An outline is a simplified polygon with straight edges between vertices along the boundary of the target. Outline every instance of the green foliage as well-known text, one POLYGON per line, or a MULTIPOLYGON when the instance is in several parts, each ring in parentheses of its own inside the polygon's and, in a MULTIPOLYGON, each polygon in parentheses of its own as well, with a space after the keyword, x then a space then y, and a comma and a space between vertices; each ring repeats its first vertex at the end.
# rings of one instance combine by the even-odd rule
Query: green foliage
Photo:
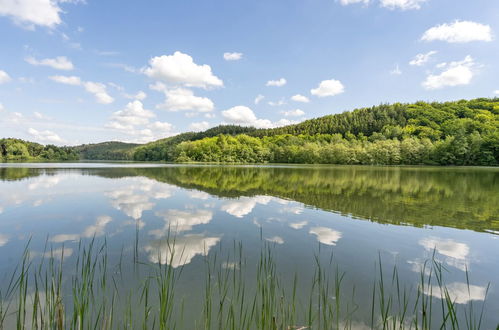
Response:
POLYGON ((90 144, 82 145, 74 147, 75 152, 78 153, 81 159, 90 160, 129 160, 133 159, 133 149, 141 145, 138 144, 127 143, 112 141, 106 142, 94 144, 90 144))
POLYGON ((54 161, 77 160, 79 155, 70 147, 59 147, 52 145, 43 146, 43 145, 18 139, 8 138, 6 139, 0 139, 0 161, 24 161, 28 160, 49 161, 54 161))
POLYGON ((435 165, 499 165, 499 99, 474 99, 476 100, 439 103, 426 103, 382 105, 377 107, 359 109, 349 112, 308 120, 302 123, 273 129, 257 130, 234 136, 220 135, 199 140, 187 139, 183 141, 174 148, 170 144, 168 158, 153 158, 150 160, 165 160, 181 162, 229 162, 252 163, 266 162, 283 163, 393 165, 405 164, 410 165, 426 164, 435 165))

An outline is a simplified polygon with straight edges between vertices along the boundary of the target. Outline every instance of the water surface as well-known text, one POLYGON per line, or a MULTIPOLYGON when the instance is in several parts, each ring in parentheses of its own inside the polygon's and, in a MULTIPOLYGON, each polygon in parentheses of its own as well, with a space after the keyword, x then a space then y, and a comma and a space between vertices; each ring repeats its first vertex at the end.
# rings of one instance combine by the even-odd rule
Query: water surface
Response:
MULTIPOLYGON (((168 264, 175 268, 183 268, 179 289, 192 314, 197 315, 204 282, 205 259, 217 254, 226 258, 226 267, 233 267, 231 250, 236 242, 242 244, 247 262, 248 279, 253 275, 263 242, 271 242, 281 277, 291 281, 294 273, 306 280, 312 278, 316 254, 327 262, 334 254, 334 264, 345 273, 344 287, 354 288, 357 302, 371 300, 373 279, 379 257, 387 268, 396 266, 401 280, 408 285, 416 287, 424 262, 434 257, 445 266, 445 282, 454 301, 463 305, 472 301, 479 306, 484 301, 489 283, 484 328, 495 328, 499 321, 499 168, 296 166, 183 166, 184 165, 91 164, 0 164, 0 273, 4 282, 17 264, 28 241, 33 260, 47 254, 47 245, 55 251, 64 251, 64 262, 70 264, 76 256, 80 240, 106 239, 110 264, 116 264, 120 258, 131 258, 135 252, 143 262, 168 264), (173 231, 183 253, 170 257, 167 240, 173 231), (470 276, 470 287, 466 282, 466 270, 470 276)), ((354 318, 358 324, 368 324, 369 310, 361 307, 354 318)), ((297 292, 306 294, 308 288, 300 287, 297 292)))

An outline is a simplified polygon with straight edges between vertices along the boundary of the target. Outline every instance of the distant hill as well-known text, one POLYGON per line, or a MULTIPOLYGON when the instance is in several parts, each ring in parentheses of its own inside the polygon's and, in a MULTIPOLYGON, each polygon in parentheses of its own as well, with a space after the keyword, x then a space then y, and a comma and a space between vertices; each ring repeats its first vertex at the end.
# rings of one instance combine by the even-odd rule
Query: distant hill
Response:
POLYGON ((139 144, 127 143, 115 141, 111 141, 109 142, 105 142, 94 144, 86 144, 72 147, 74 151, 78 154, 80 159, 87 160, 129 160, 133 159, 133 149, 141 145, 139 144))

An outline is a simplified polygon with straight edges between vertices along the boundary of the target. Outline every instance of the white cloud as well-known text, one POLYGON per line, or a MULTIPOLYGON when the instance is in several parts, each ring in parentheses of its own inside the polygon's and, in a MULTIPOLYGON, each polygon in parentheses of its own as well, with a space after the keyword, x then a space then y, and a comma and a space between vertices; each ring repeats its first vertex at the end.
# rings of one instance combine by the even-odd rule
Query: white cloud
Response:
POLYGON ((493 93, 497 95, 499 95, 499 88, 497 91, 496 89, 493 93))
POLYGON ((177 85, 184 85, 190 87, 199 87, 203 88, 214 87, 223 87, 223 81, 214 75, 213 74, 210 65, 198 65, 194 62, 192 57, 177 50, 173 55, 165 55, 157 57, 153 57, 149 62, 149 67, 143 69, 144 74, 152 78, 158 79, 170 84, 177 85))
MULTIPOLYGON (((130 94, 124 93, 123 95, 125 98, 137 100, 141 101, 145 99, 147 96, 147 95, 144 91, 140 91, 135 94, 130 94)), ((111 83, 110 84, 111 86, 111 83)))
POLYGON ((240 105, 241 106, 236 106, 224 111, 222 111, 222 115, 224 119, 228 121, 229 123, 234 124, 246 126, 253 126, 257 128, 270 128, 275 126, 270 120, 264 119, 258 119, 252 110, 248 107, 240 105))
POLYGON ((59 76, 50 76, 49 78, 54 81, 59 83, 64 84, 78 86, 82 84, 80 77, 74 76, 63 76, 57 75, 59 76))
POLYGON ((311 94, 320 97, 332 96, 340 94, 344 92, 344 88, 343 84, 338 80, 332 79, 331 80, 327 80, 321 81, 318 87, 314 89, 311 89, 311 94))
POLYGON ((141 101, 136 100, 128 103, 124 109, 113 113, 111 117, 112 120, 117 122, 123 126, 132 127, 135 125, 144 125, 149 123, 149 119, 155 117, 155 115, 152 111, 144 109, 143 105, 141 101))
POLYGON ((259 94, 254 100, 254 102, 257 106, 265 97, 263 95, 259 94))
POLYGON ((80 77, 74 76, 61 76, 50 76, 49 78, 54 81, 58 83, 76 86, 83 86, 87 92, 93 94, 97 102, 103 104, 109 104, 114 102, 114 98, 110 96, 107 92, 106 86, 102 83, 87 81, 82 81, 80 77))
POLYGON ((294 102, 308 103, 310 102, 309 98, 305 96, 300 94, 296 94, 291 97, 291 100, 296 101, 294 102))
POLYGON ((427 251, 431 252, 435 250, 442 255, 456 259, 464 259, 468 256, 469 252, 469 248, 467 244, 463 243, 457 242, 451 239, 443 239, 436 237, 428 237, 430 238, 425 238, 419 241, 419 244, 424 247, 427 251))
POLYGON ((227 61, 236 61, 242 59, 243 55, 242 53, 236 52, 226 52, 223 54, 223 58, 227 61))
POLYGON ((2 70, 0 70, 0 84, 6 83, 12 80, 11 79, 11 78, 8 73, 2 70))
POLYGON ((279 87, 284 86, 287 82, 285 78, 281 78, 277 80, 271 80, 267 81, 266 86, 270 86, 279 87))
POLYGON ((422 66, 428 62, 430 60, 431 56, 435 55, 438 52, 436 51, 431 51, 429 52, 424 54, 422 53, 416 55, 409 63, 410 65, 415 66, 422 66))
POLYGON ((390 72, 391 75, 401 75, 402 73, 402 71, 400 69, 398 64, 396 64, 395 68, 392 70, 390 72))
POLYGON ((194 122, 189 125, 189 130, 194 131, 203 131, 209 128, 210 126, 210 124, 208 122, 204 121, 200 122, 194 122))
POLYGON ((53 132, 48 130, 40 131, 37 130, 33 128, 28 128, 28 133, 37 141, 43 142, 44 143, 48 142, 49 143, 62 143, 63 141, 60 136, 53 132))
POLYGON ((448 24, 446 23, 432 27, 425 32, 421 38, 421 40, 428 41, 436 41, 434 40, 445 41, 451 43, 464 43, 474 41, 482 41, 489 42, 493 40, 491 28, 490 26, 470 21, 462 21, 456 20, 455 22, 448 24))
POLYGON ((63 56, 59 56, 55 58, 49 58, 38 60, 33 57, 28 57, 24 60, 32 65, 37 66, 48 66, 58 70, 67 70, 65 71, 73 70, 74 68, 73 64, 70 60, 63 56))
POLYGON ((439 89, 445 87, 449 87, 461 85, 468 85, 471 81, 474 75, 473 68, 475 65, 473 58, 470 56, 466 56, 466 58, 462 61, 453 62, 449 63, 443 63, 437 66, 439 68, 443 70, 440 74, 429 74, 426 79, 422 84, 423 88, 430 90, 439 89))
POLYGON ((214 107, 214 103, 208 97, 203 97, 195 96, 192 90, 185 88, 178 87, 173 89, 165 89, 164 91, 166 98, 165 102, 156 107, 160 109, 165 109, 171 111, 182 111, 184 110, 200 112, 211 112, 214 107))
POLYGON ((428 0, 380 0, 380 2, 381 6, 392 10, 395 9, 405 10, 420 9, 422 4, 428 0))
POLYGON ((270 101, 269 100, 268 105, 273 106, 281 106, 286 104, 285 100, 283 99, 280 100, 276 102, 272 101, 270 101))
POLYGON ((309 233, 317 236, 317 239, 320 243, 328 245, 336 245, 336 244, 342 236, 342 233, 325 227, 314 227, 310 229, 309 233))
POLYGON ((57 4, 61 1, 47 0, 0 0, 0 16, 9 16, 16 24, 23 24, 29 27, 36 25, 48 27, 53 27, 61 23, 60 13, 63 11, 57 4))
POLYGON ((109 104, 114 102, 114 98, 113 98, 107 93, 105 84, 100 83, 87 81, 89 82, 84 82, 83 85, 87 92, 94 94, 94 96, 97 102, 103 104, 109 104))
POLYGON ((306 113, 305 112, 299 109, 294 109, 296 110, 282 111, 281 112, 284 116, 288 116, 297 117, 302 116, 306 113))

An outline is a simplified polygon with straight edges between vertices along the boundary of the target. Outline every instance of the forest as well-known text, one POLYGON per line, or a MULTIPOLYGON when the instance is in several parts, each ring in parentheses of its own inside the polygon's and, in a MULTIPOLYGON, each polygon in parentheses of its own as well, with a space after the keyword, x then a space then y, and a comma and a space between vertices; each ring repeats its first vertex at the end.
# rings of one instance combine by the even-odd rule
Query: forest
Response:
POLYGON ((0 161, 56 161, 77 160, 80 158, 78 153, 71 147, 60 147, 52 145, 42 145, 38 143, 30 142, 18 139, 10 138, 0 139, 0 161))
POLYGON ((499 97, 448 102, 426 102, 385 104, 307 120, 301 123, 272 129, 259 129, 234 125, 221 125, 202 132, 188 132, 141 145, 114 141, 70 147, 45 146, 17 139, 0 139, 1 161, 18 160, 118 160, 186 162, 243 163, 290 163, 323 164, 398 165, 470 165, 499 166, 499 97))
POLYGON ((133 160, 189 162, 248 163, 297 163, 320 164, 411 165, 478 165, 493 166, 499 164, 499 98, 489 99, 481 98, 467 101, 443 102, 381 105, 305 121, 299 124, 271 129, 255 129, 239 134, 220 134, 199 139, 188 135, 180 135, 134 149, 133 160))

